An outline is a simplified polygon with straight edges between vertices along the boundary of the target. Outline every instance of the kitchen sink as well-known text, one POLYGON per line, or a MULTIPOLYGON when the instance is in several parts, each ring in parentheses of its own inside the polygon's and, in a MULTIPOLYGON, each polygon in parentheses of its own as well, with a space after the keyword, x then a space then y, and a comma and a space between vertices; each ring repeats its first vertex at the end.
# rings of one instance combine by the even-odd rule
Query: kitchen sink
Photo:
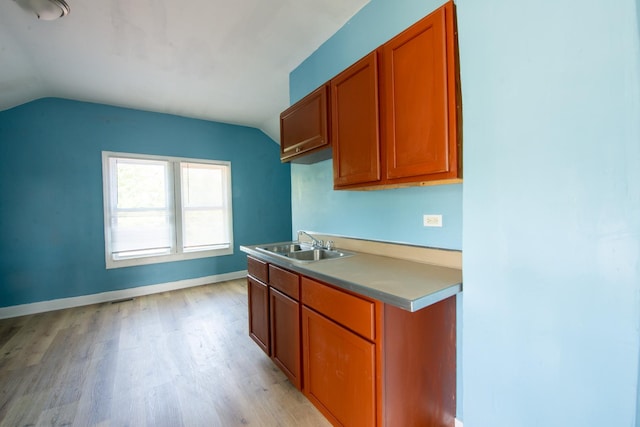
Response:
POLYGON ((314 247, 310 244, 301 242, 287 242, 285 243, 279 243, 268 245, 257 246, 256 249, 267 253, 294 261, 303 262, 313 262, 348 257, 355 254, 345 251, 333 249, 318 248, 314 247))

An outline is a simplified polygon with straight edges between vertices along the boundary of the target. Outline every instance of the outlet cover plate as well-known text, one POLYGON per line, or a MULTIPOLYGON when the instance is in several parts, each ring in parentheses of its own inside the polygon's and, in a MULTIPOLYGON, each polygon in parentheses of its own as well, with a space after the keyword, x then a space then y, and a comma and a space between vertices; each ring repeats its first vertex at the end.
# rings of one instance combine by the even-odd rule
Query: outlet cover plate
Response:
POLYGON ((442 227, 442 215, 426 214, 424 215, 423 216, 423 225, 426 227, 442 227))

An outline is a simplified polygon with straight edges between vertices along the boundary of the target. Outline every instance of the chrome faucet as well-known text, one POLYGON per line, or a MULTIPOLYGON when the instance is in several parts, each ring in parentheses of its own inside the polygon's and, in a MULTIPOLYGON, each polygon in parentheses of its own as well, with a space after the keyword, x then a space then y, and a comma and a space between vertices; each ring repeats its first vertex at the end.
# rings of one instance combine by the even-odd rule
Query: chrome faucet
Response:
POLYGON ((315 238, 306 232, 302 230, 298 230, 298 241, 300 241, 300 236, 301 234, 306 236, 310 238, 312 242, 312 246, 315 248, 320 248, 321 250, 324 246, 324 242, 321 240, 315 238))

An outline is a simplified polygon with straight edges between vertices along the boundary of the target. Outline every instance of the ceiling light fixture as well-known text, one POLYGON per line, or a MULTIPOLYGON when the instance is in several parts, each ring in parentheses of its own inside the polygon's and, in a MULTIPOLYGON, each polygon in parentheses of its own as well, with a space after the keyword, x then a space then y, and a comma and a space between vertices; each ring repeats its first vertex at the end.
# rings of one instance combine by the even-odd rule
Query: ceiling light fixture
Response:
POLYGON ((35 13, 39 20, 54 20, 65 16, 70 12, 70 8, 64 0, 15 0, 18 5, 25 10, 32 13, 35 13))

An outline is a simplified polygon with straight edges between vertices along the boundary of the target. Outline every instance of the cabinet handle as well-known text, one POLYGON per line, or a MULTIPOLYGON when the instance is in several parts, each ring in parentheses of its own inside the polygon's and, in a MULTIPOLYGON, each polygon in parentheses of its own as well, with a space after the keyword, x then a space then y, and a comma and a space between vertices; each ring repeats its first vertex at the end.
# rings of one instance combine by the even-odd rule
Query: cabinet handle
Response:
POLYGON ((300 146, 299 148, 298 146, 296 149, 296 152, 300 152, 301 150, 300 146))

